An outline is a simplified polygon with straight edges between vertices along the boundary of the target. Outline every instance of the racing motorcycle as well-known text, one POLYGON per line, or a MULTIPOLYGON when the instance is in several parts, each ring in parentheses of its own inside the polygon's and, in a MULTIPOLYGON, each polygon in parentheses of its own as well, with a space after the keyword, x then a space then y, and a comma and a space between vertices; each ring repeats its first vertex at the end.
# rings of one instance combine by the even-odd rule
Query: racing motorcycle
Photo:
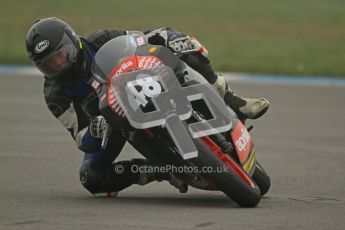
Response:
POLYGON ((96 54, 92 64, 93 81, 91 85, 95 90, 99 98, 99 110, 108 122, 108 128, 103 139, 102 146, 106 145, 112 129, 117 129, 121 130, 126 139, 146 158, 158 165, 170 165, 187 168, 192 170, 177 170, 171 172, 186 184, 199 189, 221 191, 242 207, 255 207, 260 201, 262 196, 267 193, 270 187, 270 178, 255 157, 253 140, 244 124, 224 102, 213 87, 198 73, 181 61, 177 56, 184 53, 175 54, 165 47, 148 44, 143 36, 124 35, 113 39, 104 44, 96 54), (146 145, 155 146, 155 153, 145 151, 146 145))

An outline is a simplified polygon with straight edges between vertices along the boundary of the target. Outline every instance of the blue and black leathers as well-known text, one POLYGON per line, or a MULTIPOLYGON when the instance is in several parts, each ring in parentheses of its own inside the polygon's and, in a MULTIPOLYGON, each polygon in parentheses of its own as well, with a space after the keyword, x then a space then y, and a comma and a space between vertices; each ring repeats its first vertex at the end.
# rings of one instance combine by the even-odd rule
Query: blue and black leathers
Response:
MULTIPOLYGON (((70 133, 72 137, 76 142, 79 149, 86 153, 80 169, 80 180, 84 187, 92 193, 110 192, 119 191, 137 182, 139 178, 139 172, 134 173, 130 169, 133 164, 145 164, 145 160, 122 161, 113 163, 121 151, 126 141, 120 131, 114 129, 105 150, 101 150, 101 139, 91 137, 89 129, 90 119, 99 115, 98 98, 91 85, 92 78, 90 69, 93 57, 99 48, 105 43, 111 39, 128 33, 127 31, 117 30, 99 30, 85 39, 81 38, 81 48, 77 62, 69 72, 56 78, 45 78, 44 87, 44 92, 45 100, 49 109, 53 114, 65 127, 70 133), (119 164, 123 166, 124 172, 120 174, 116 174, 114 169, 119 164)), ((197 54, 185 55, 180 58, 197 71, 201 73, 210 83, 214 83, 216 76, 207 58, 197 54)), ((165 40, 159 37, 165 29, 167 36, 175 36, 177 32, 165 27, 156 33, 151 30, 147 35, 149 43, 157 45, 167 45, 165 40)), ((155 151, 152 149, 147 149, 147 151, 155 151)))

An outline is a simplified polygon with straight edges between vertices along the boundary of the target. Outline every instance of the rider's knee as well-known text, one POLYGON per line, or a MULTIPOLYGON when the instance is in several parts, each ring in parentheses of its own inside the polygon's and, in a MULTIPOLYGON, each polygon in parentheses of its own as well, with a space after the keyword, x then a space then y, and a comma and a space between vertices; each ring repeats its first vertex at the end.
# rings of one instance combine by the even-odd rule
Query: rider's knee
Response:
POLYGON ((90 192, 93 194, 101 192, 103 192, 104 189, 105 179, 104 175, 101 174, 104 174, 100 172, 93 169, 90 164, 86 165, 82 165, 80 168, 79 173, 80 177, 80 181, 84 188, 85 188, 90 192))

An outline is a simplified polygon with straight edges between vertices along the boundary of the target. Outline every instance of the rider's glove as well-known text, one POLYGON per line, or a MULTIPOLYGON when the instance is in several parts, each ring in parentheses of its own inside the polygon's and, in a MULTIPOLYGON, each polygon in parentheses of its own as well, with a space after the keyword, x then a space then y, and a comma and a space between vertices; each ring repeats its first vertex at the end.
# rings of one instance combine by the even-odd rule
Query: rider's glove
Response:
POLYGON ((208 56, 208 52, 204 46, 194 37, 191 37, 180 34, 178 34, 171 36, 168 40, 167 44, 170 49, 171 49, 176 53, 178 53, 189 50, 193 50, 194 49, 206 57, 208 56))
POLYGON ((94 118, 93 118, 90 123, 89 128, 90 133, 92 137, 97 138, 102 138, 104 134, 105 130, 106 132, 107 123, 104 117, 102 116, 98 116, 94 118))
POLYGON ((175 53, 180 53, 180 52, 193 49, 193 48, 190 37, 181 34, 177 34, 168 38, 167 44, 168 48, 172 49, 175 53))

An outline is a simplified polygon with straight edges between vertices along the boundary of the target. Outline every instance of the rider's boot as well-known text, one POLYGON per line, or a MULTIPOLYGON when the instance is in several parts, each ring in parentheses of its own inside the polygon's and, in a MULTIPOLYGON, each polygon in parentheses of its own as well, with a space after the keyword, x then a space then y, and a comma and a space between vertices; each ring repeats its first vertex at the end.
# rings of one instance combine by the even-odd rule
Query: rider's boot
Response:
POLYGON ((214 84, 213 84, 219 93, 224 99, 225 103, 232 109, 233 109, 238 116, 240 120, 251 119, 256 119, 260 117, 268 110, 269 106, 269 100, 262 98, 256 99, 258 98, 244 98, 237 95, 233 92, 227 84, 224 78, 218 75, 217 79, 214 84))

